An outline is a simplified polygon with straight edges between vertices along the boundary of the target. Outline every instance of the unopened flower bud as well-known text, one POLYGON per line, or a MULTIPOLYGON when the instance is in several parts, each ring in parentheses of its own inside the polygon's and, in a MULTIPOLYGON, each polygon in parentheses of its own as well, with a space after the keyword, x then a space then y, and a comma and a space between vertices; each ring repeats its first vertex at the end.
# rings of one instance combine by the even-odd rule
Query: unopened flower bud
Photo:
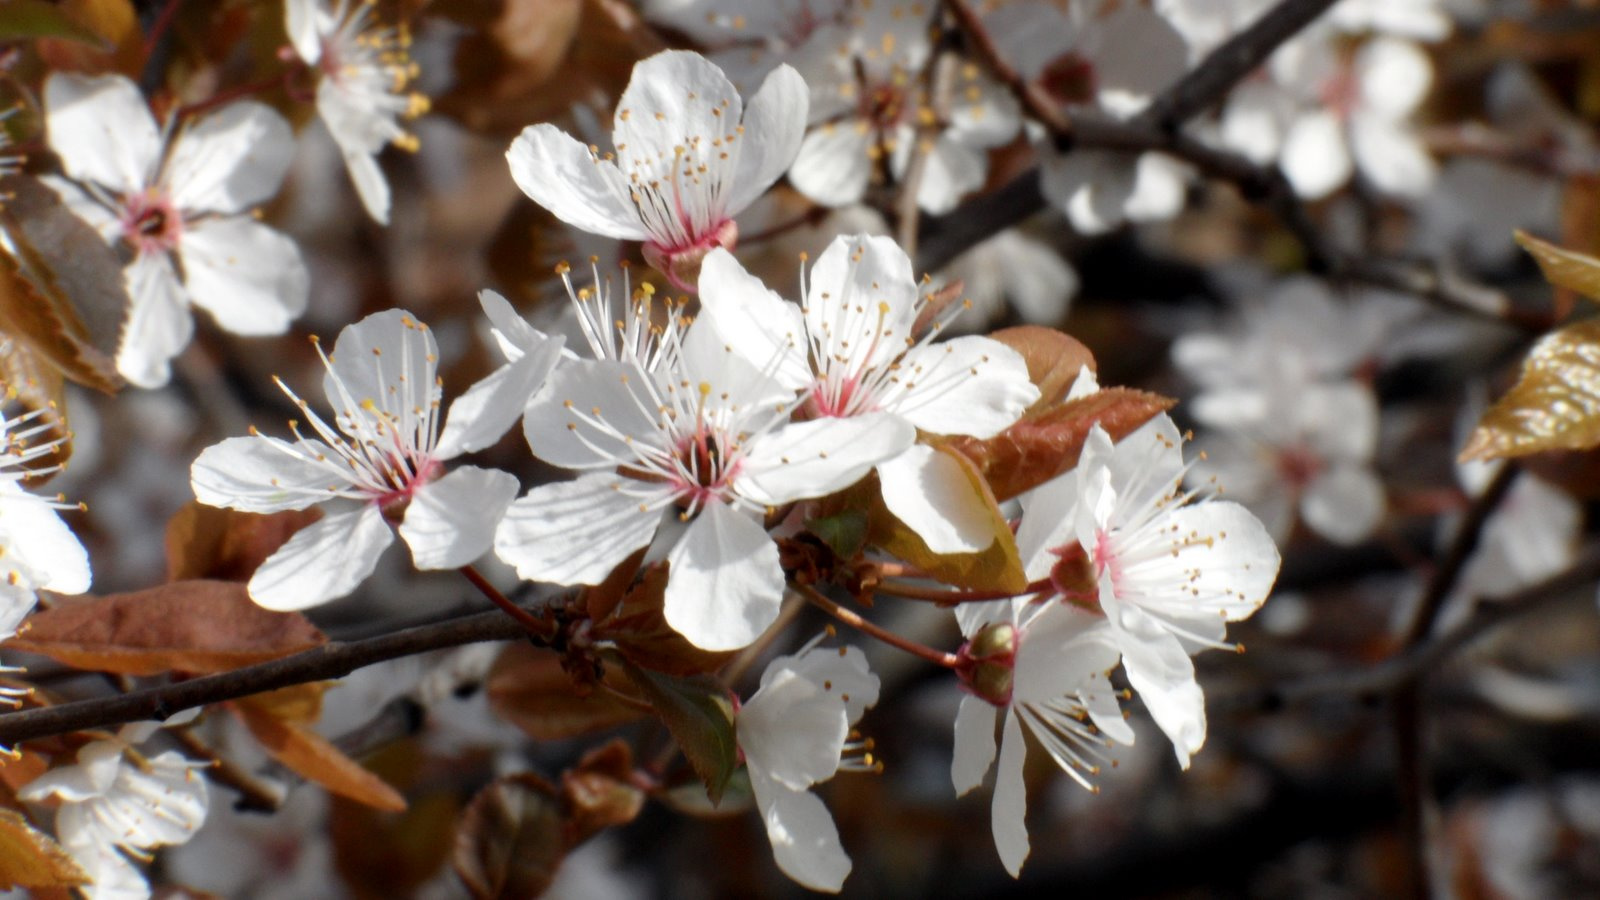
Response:
POLYGON ((737 245, 738 231, 736 222, 730 219, 725 221, 709 235, 693 246, 671 249, 652 243, 645 243, 642 252, 647 262, 663 274, 678 288, 692 293, 696 292, 701 266, 707 254, 713 249, 720 247, 732 251, 737 245))

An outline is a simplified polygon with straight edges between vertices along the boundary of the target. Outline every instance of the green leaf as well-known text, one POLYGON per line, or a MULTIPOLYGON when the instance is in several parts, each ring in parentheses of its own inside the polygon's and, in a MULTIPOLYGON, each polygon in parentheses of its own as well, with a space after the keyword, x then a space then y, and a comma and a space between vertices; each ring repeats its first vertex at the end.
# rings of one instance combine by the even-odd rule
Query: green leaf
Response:
POLYGON ((618 654, 607 654, 606 659, 621 664, 643 699, 650 703, 670 731, 705 786, 708 797, 714 805, 720 802, 721 795, 737 765, 737 747, 734 726, 734 711, 725 687, 715 678, 705 675, 682 678, 642 670, 618 654))
POLYGON ((101 50, 110 50, 110 44, 100 35, 76 21, 61 7, 45 0, 6 0, 0 3, 0 41, 20 40, 40 38, 58 38, 90 45, 101 50))
POLYGON ((1519 456, 1550 450, 1581 450, 1600 445, 1600 320, 1587 320, 1568 326, 1541 339, 1530 351, 1517 384, 1485 413, 1461 454, 1463 460, 1519 456))
POLYGON ((868 516, 864 510, 848 509, 839 513, 813 519, 806 522, 806 528, 828 546, 842 560, 851 560, 861 551, 868 537, 868 516))

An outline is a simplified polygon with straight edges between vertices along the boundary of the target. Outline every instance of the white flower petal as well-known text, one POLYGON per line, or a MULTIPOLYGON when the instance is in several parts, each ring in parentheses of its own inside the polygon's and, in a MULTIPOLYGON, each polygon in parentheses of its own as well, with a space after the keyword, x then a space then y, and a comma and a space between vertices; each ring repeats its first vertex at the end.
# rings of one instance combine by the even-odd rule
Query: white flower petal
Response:
POLYGON ((1172 510, 1165 519, 1166 529, 1174 538, 1173 555, 1163 552, 1145 560, 1128 564, 1122 573, 1118 591, 1124 599, 1135 597, 1149 585, 1161 584, 1176 600, 1156 611, 1166 615, 1179 608, 1193 618, 1237 621, 1251 615, 1264 601, 1276 579, 1280 563, 1279 551, 1263 526, 1246 508, 1230 501, 1211 500, 1172 510))
POLYGON ((1023 775, 1025 756, 1025 739, 1015 711, 1007 713, 1005 718, 992 805, 992 831, 997 850, 1006 869, 1013 877, 1017 877, 1030 851, 1029 839, 1025 823, 1026 801, 1026 788, 1023 775))
POLYGON ((169 361, 189 343, 193 326, 184 288, 179 282, 170 260, 164 253, 141 254, 123 272, 130 300, 129 316, 123 330, 117 354, 117 370, 131 383, 139 387, 153 388, 165 385, 170 377, 169 361))
POLYGON ((1024 514, 1016 533, 1017 548, 1028 580, 1034 581, 1047 577, 1059 559, 1051 550, 1078 543, 1075 527, 1079 488, 1079 474, 1074 469, 1030 491, 1021 498, 1024 514))
POLYGON ((613 163, 593 157, 589 149, 555 126, 546 123, 527 127, 506 151, 513 179, 526 195, 568 224, 583 231, 621 240, 643 240, 650 237, 628 197, 627 181, 613 163))
POLYGON ((520 334, 522 356, 508 363, 475 384, 453 402, 435 450, 436 459, 449 459, 461 454, 483 449, 496 443, 522 414, 529 398, 535 395, 560 360, 565 339, 542 335, 524 324, 529 334, 520 334))
POLYGON ((788 424, 754 442, 734 481, 739 494, 764 505, 778 505, 800 499, 824 496, 854 483, 879 463, 898 456, 915 442, 915 429, 903 419, 883 412, 848 418, 826 418, 788 424))
POLYGON ((324 23, 326 16, 320 11, 321 0, 286 0, 285 7, 287 33, 298 55, 308 64, 317 65, 322 52, 322 40, 319 32, 325 24, 332 25, 331 21, 324 23))
POLYGON ((843 850, 833 819, 822 801, 810 792, 789 790, 752 770, 750 784, 763 819, 778 867, 789 877, 803 886, 818 891, 839 892, 851 869, 851 862, 843 850))
POLYGON ((348 481, 337 468, 312 461, 317 456, 336 457, 330 447, 309 441, 297 446, 277 438, 260 435, 228 438, 203 450, 191 467, 191 484, 198 501, 211 506, 232 508, 252 513, 267 513, 304 508, 327 499, 332 490, 345 487, 348 481))
POLYGON ((954 726, 954 749, 951 772, 953 783, 957 796, 963 795, 980 785, 994 760, 996 751, 995 730, 996 707, 975 695, 963 694, 954 726))
POLYGON ((1359 97, 1362 111, 1392 121, 1397 121, 1410 116, 1426 96, 1432 82, 1432 67, 1426 53, 1414 43, 1388 36, 1377 36, 1361 44, 1354 61, 1354 76, 1358 79, 1359 97))
POLYGON ((924 444, 916 444, 894 458, 878 464, 881 494, 887 508, 935 553, 970 553, 980 551, 992 544, 994 538, 990 508, 956 460, 924 444))
POLYGON ((557 367, 523 413, 523 431, 534 456, 550 464, 570 468, 613 468, 619 461, 633 459, 637 451, 618 435, 652 443, 658 439, 654 414, 656 405, 646 389, 647 374, 632 366, 615 362, 575 359, 557 367), (592 424, 591 419, 600 419, 608 426, 604 431, 592 424))
POLYGON ((502 560, 515 567, 521 579, 561 584, 599 584, 628 555, 650 543, 664 512, 647 508, 653 497, 640 489, 640 483, 609 472, 597 472, 569 481, 538 486, 509 507, 495 534, 495 551, 502 560))
POLYGON ((250 596, 259 605, 274 611, 295 611, 319 605, 349 594, 373 571, 383 551, 393 540, 394 534, 375 503, 365 503, 357 506, 328 506, 323 518, 297 532, 256 570, 248 585, 250 596))
POLYGON ((788 173, 791 186, 813 202, 830 207, 846 206, 861 201, 872 173, 872 162, 868 154, 871 136, 864 123, 848 119, 840 122, 824 124, 812 129, 803 140, 798 154, 788 173))
POLYGON ((665 621, 697 647, 708 650, 734 650, 747 646, 777 619, 784 589, 784 578, 776 546, 759 523, 715 501, 700 513, 669 555, 669 580, 664 599, 665 621))
MULTIPOLYGON (((391 188, 374 152, 367 152, 357 148, 341 148, 341 154, 348 173, 364 208, 372 219, 382 225, 388 225, 391 203, 391 188)), ((330 128, 336 136, 340 131, 330 128)))
POLYGON ((1303 115, 1295 120, 1286 134, 1280 156, 1280 164, 1285 175, 1300 196, 1312 200, 1321 199, 1346 183, 1352 173, 1352 162, 1343 131, 1336 116, 1330 111, 1318 110, 1303 115))
POLYGON ((4 547, 5 555, 0 557, 0 571, 6 571, 17 559, 27 569, 34 586, 65 594, 83 593, 90 588, 91 576, 88 557, 80 541, 61 518, 57 510, 40 499, 12 486, 10 490, 0 492, 0 546, 4 547))
POLYGON ((1098 22, 1093 64, 1099 104, 1118 118, 1132 116, 1148 105, 1150 98, 1183 75, 1187 64, 1187 47, 1183 38, 1165 17, 1143 4, 1122 4, 1098 22))
POLYGON ((842 690, 829 682, 827 687, 791 670, 781 669, 776 678, 764 682, 760 691, 740 709, 737 721, 739 742, 748 764, 791 790, 799 791, 831 778, 837 770, 850 725, 845 708, 835 691, 842 690))
POLYGON ((893 387, 882 395, 881 405, 904 417, 921 430, 937 434, 956 434, 988 439, 1012 425, 1039 397, 1038 388, 1030 381, 1026 363, 1018 352, 995 340, 980 336, 966 336, 913 348, 901 358, 893 387))
MULTIPOLYGON (((983 149, 967 144, 947 131, 940 134, 928 151, 917 195, 918 206, 930 215, 944 215, 954 210, 962 197, 983 185, 988 165, 987 155, 983 149)), ((911 163, 909 154, 917 139, 912 136, 896 145, 896 177, 904 177, 911 163)))
POLYGON ((909 257, 891 237, 861 234, 836 236, 812 266, 804 309, 808 332, 823 356, 849 360, 851 371, 859 371, 861 367, 888 365, 901 353, 915 323, 918 290, 909 257))
POLYGON ((93 77, 61 72, 51 74, 44 86, 44 100, 51 149, 59 156, 66 173, 77 180, 93 182, 121 192, 136 192, 146 188, 162 153, 162 138, 142 94, 130 79, 113 75, 93 77))
POLYGON ((1437 175, 1437 166, 1418 131, 1406 124, 1392 122, 1368 116, 1355 116, 1350 123, 1351 146, 1363 177, 1384 193, 1405 197, 1419 197, 1431 187, 1437 175))
POLYGON ((1048 151, 1041 167, 1041 189, 1046 198, 1066 212, 1075 229, 1086 235, 1101 234, 1122 224, 1126 217, 1126 207, 1135 190, 1137 173, 1136 162, 1116 153, 1078 149, 1066 154, 1048 151))
POLYGON ((517 478, 502 471, 462 465, 439 479, 416 489, 398 531, 411 550, 414 566, 420 570, 457 568, 471 563, 489 550, 494 541, 496 528, 520 488, 517 478))
POLYGON ((245 217, 210 218, 193 224, 183 236, 181 253, 185 269, 185 282, 190 301, 210 313, 221 327, 233 333, 248 336, 283 334, 291 321, 305 311, 309 292, 309 274, 295 242, 286 235, 245 217))
POLYGON ((1153 617, 1131 604, 1122 604, 1109 594, 1109 575, 1102 579, 1101 602, 1123 658, 1123 666, 1130 684, 1143 700, 1153 719, 1171 741, 1180 765, 1187 770, 1192 755, 1203 746, 1206 735, 1204 699, 1195 677, 1192 660, 1177 638, 1153 617))
POLYGON ((748 206, 771 186, 794 162, 805 134, 809 103, 809 92, 805 81, 796 70, 787 65, 780 65, 769 73, 743 113, 742 131, 737 142, 739 155, 731 190, 725 201, 727 214, 731 216, 748 206))
POLYGON ((702 264, 698 285, 702 308, 702 327, 707 324, 754 367, 773 373, 773 378, 786 389, 799 390, 815 381, 809 362, 805 321, 798 306, 784 301, 758 278, 749 274, 727 250, 717 247, 707 254, 702 264))
POLYGON ((1353 463, 1339 463, 1313 480, 1301 498, 1300 510, 1306 525, 1333 542, 1352 546, 1370 536, 1380 523, 1385 507, 1385 495, 1381 480, 1366 466, 1353 463))
POLYGON ((357 420, 369 432, 374 413, 359 407, 368 401, 378 410, 397 415, 411 416, 430 409, 442 393, 436 381, 438 347, 430 329, 405 310, 391 309, 369 315, 341 330, 334 347, 330 367, 323 380, 324 392, 336 412, 340 427, 353 437, 370 439, 371 434, 351 432, 357 420))
POLYGON ((173 203, 187 212, 240 213, 271 198, 278 190, 293 158, 295 143, 288 121, 268 106, 251 100, 229 103, 179 132, 164 168, 163 179, 169 186, 173 203))

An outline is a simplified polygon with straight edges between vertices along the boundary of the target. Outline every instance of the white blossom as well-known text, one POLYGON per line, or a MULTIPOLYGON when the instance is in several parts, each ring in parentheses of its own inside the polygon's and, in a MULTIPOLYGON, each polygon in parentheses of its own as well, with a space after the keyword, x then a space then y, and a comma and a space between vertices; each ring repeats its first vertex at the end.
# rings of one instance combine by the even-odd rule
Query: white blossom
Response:
POLYGON ((15 634, 19 623, 34 607, 38 588, 65 594, 78 594, 89 590, 91 579, 89 560, 81 542, 61 518, 57 510, 81 508, 61 497, 41 497, 22 487, 25 479, 47 476, 60 470, 60 465, 47 462, 58 451, 65 438, 37 440, 53 426, 43 421, 42 410, 7 417, 0 414, 0 499, 0 639, 15 634))
MULTIPOLYGON (((1135 735, 1123 717, 1117 692, 1106 677, 1120 657, 1108 622, 1052 596, 1035 600, 1026 597, 961 605, 956 614, 967 643, 962 647, 960 672, 966 691, 957 714, 951 776, 958 796, 980 785, 996 757, 995 718, 1005 710, 991 816, 992 835, 1004 865, 1015 878, 1031 850, 1025 823, 1026 799, 1023 771, 1026 752, 1023 730, 1028 730, 1062 770, 1087 789, 1096 790, 1091 781, 1112 746, 1133 744, 1135 735)), ((1029 515, 1051 515, 1056 511, 1044 508, 1029 515)))
MULTIPOLYGON (((1182 35, 1164 18, 1143 4, 1076 4, 1070 15, 1043 1, 1005 5, 984 18, 985 25, 1021 75, 1036 84, 1073 117, 1129 118, 1144 109, 1155 96, 1184 73, 1187 49, 1182 35)), ((1128 221, 1168 220, 1183 208, 1188 168, 1170 156, 1150 152, 1133 156, 1118 152, 1077 148, 1062 154, 1048 138, 1039 140, 1041 189, 1048 200, 1061 208, 1080 233, 1100 234, 1128 221)))
MULTIPOLYGON (((1040 396, 1019 353, 989 337, 965 336, 934 344, 938 322, 918 339, 916 322, 925 310, 907 255, 890 238, 860 235, 835 238, 811 269, 808 287, 802 270, 803 306, 784 302, 722 250, 707 256, 700 280, 704 318, 749 364, 770 369, 778 383, 804 396, 803 413, 816 419, 890 415, 907 423, 904 432, 991 437, 1012 424, 1040 396)), ((950 458, 909 440, 877 468, 885 504, 936 552, 975 552, 992 541, 986 512, 967 491, 938 489, 942 483, 960 487, 967 477, 950 458)))
POLYGON ((374 4, 365 0, 337 0, 331 8, 326 0, 286 0, 286 27, 294 49, 301 59, 320 73, 316 99, 317 111, 335 140, 364 207, 373 219, 387 225, 390 206, 390 188, 375 158, 388 144, 415 151, 418 141, 399 122, 426 113, 429 103, 424 95, 404 90, 417 73, 407 51, 410 37, 400 29, 373 26, 374 4))
POLYGON ((935 216, 952 210, 962 196, 983 186, 988 167, 987 150, 1011 141, 1021 124, 1015 100, 972 62, 950 57, 939 63, 950 67, 948 105, 932 96, 922 76, 936 47, 930 37, 932 4, 881 2, 856 6, 842 23, 821 26, 790 56, 812 89, 809 131, 789 172, 790 184, 813 201, 828 206, 844 206, 860 201, 873 179, 886 171, 897 185, 907 177, 916 151, 926 155, 917 190, 918 206, 935 216))
POLYGON ((460 465, 446 473, 445 461, 492 444, 514 423, 526 400, 555 365, 562 342, 533 333, 499 296, 485 292, 481 299, 512 360, 455 400, 441 426, 437 347, 428 328, 401 309, 374 314, 342 330, 331 357, 324 355, 326 396, 336 412, 331 426, 281 381, 277 383, 299 407, 315 436, 303 436, 298 422, 290 422, 293 442, 258 434, 226 440, 205 450, 190 470, 195 495, 202 503, 261 513, 320 506, 323 517, 300 530, 258 568, 248 585, 253 600, 272 610, 297 610, 345 596, 372 572, 397 527, 419 569, 459 568, 488 550, 497 521, 519 488, 514 476, 495 470, 460 465))
POLYGON ((1276 577, 1281 559, 1272 540, 1258 520, 1240 504, 1187 494, 1180 485, 1185 473, 1180 434, 1168 416, 1160 415, 1115 444, 1098 424, 1091 430, 1076 468, 1027 494, 1016 541, 1029 580, 1051 579, 1051 593, 1101 611, 1130 683, 1171 741, 1182 766, 1203 745, 1206 733, 1204 702, 1189 654, 1204 648, 1236 649, 1223 641, 1226 623, 1249 617, 1265 599, 1276 577))
POLYGON ((880 679, 869 671, 864 654, 855 647, 834 649, 812 645, 798 653, 773 659, 763 674, 758 691, 745 702, 736 718, 736 737, 745 761, 756 803, 764 822, 779 868, 799 883, 814 890, 838 892, 852 865, 841 847, 838 832, 825 806, 808 788, 830 779, 839 769, 875 769, 869 744, 851 730, 867 708, 877 704, 880 679))
MULTIPOLYGON (((526 579, 566 584, 598 584, 625 557, 650 543, 665 514, 690 523, 667 557, 671 567, 663 611, 669 624, 702 649, 733 649, 747 645, 776 619, 785 584, 776 549, 759 519, 777 506, 841 490, 911 442, 911 425, 886 414, 789 422, 798 401, 790 390, 728 348, 707 322, 659 331, 629 351, 595 360, 573 360, 560 368, 524 413, 524 431, 533 453, 546 462, 584 472, 577 480, 536 487, 511 506, 495 537, 496 552, 526 579)), ((650 318, 643 291, 632 317, 650 318)), ((618 320, 622 336, 633 327, 618 320)))
POLYGON ((293 152, 293 137, 284 118, 261 103, 237 101, 187 124, 161 131, 134 83, 119 76, 90 77, 57 72, 46 81, 44 95, 50 144, 74 182, 47 175, 46 180, 75 213, 95 227, 108 242, 120 241, 134 253, 123 275, 131 303, 117 349, 117 368, 132 384, 156 388, 169 380, 169 361, 188 343, 193 327, 189 304, 205 308, 223 329, 242 335, 280 335, 305 308, 310 279, 294 241, 250 217, 250 208, 270 198, 279 188, 293 152))
POLYGON ((550 123, 528 126, 506 152, 513 179, 528 196, 573 227, 615 239, 643 241, 646 258, 680 287, 691 291, 700 258, 713 247, 734 245, 738 235, 734 217, 770 187, 793 162, 805 126, 808 94, 804 80, 789 66, 778 66, 767 77, 747 108, 722 71, 697 53, 667 50, 638 63, 616 109, 613 134, 614 154, 587 147, 550 123))
POLYGON ((151 895, 146 881, 127 856, 145 859, 148 850, 187 842, 204 823, 210 803, 205 779, 195 773, 206 764, 191 762, 174 750, 151 757, 136 753, 134 746, 146 740, 157 727, 153 722, 125 725, 115 738, 90 742, 77 752, 77 763, 52 769, 20 788, 18 798, 35 803, 53 797, 61 802, 55 818, 56 833, 64 848, 93 880, 81 889, 89 900, 141 900, 151 895))

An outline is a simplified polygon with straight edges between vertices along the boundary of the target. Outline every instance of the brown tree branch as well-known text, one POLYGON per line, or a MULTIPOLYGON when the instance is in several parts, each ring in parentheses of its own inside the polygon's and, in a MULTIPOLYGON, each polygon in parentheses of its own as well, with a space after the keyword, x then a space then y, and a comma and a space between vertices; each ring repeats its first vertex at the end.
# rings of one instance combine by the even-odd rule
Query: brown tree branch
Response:
POLYGON ((0 745, 13 746, 24 741, 137 721, 162 720, 184 710, 304 683, 341 677, 366 666, 429 651, 487 641, 504 641, 528 637, 523 624, 496 610, 429 624, 361 640, 337 642, 261 664, 109 697, 91 699, 0 715, 0 745))

